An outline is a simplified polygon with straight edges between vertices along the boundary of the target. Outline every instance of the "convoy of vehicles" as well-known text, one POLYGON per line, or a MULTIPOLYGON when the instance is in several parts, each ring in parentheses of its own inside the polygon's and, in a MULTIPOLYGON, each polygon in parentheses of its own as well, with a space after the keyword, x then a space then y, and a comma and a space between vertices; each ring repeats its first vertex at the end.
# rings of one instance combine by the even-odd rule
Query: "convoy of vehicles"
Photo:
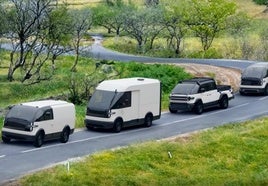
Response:
POLYGON ((112 129, 116 132, 120 132, 122 128, 127 127, 138 125, 143 125, 149 128, 152 124, 152 121, 160 118, 161 114, 161 85, 160 81, 156 79, 142 78, 124 78, 126 79, 113 80, 109 80, 101 82, 96 89, 89 101, 87 108, 86 116, 85 121, 85 126, 89 129, 97 128, 112 129))
POLYGON ((266 62, 258 62, 260 63, 255 63, 249 66, 242 72, 241 79, 240 87, 239 91, 241 95, 243 95, 253 93, 260 93, 266 95, 268 95, 268 63, 266 62))
POLYGON ((60 139, 61 143, 66 143, 69 139, 69 135, 74 132, 75 122, 75 108, 73 104, 65 101, 53 100, 44 100, 42 101, 29 102, 16 105, 11 108, 6 115, 4 120, 4 124, 2 130, 2 141, 6 143, 10 142, 13 139, 20 140, 33 141, 34 146, 38 147, 42 146, 43 142, 47 140, 56 139, 60 139))
MULTIPOLYGON (((88 129, 100 128, 111 129, 116 132, 120 132, 123 128, 138 125, 143 125, 150 128, 152 121, 161 118, 161 83, 158 79, 142 78, 124 78, 126 79, 110 80, 104 81, 99 84, 89 101, 87 107, 86 116, 84 121, 85 125, 88 129)), ((5 117, 2 129, 2 142, 9 143, 12 139, 21 140, 33 141, 34 146, 38 147, 42 146, 43 142, 52 139, 60 139, 61 143, 66 143, 69 139, 69 135, 74 132, 75 124, 75 108, 73 104, 65 101, 55 100, 45 100, 19 104, 12 107, 8 112, 5 117)), ((180 110, 185 111, 193 111, 199 115, 206 109, 212 107, 228 108, 230 100, 234 98, 234 94, 230 85, 216 85, 214 78, 201 77, 182 81, 175 86, 170 95, 169 104, 169 112, 174 113, 180 110)), ((261 62, 249 66, 242 73, 239 93, 243 95, 250 93, 262 93, 268 96, 268 63, 261 62)))
POLYGON ((220 108, 225 109, 229 106, 229 100, 234 98, 234 95, 231 86, 227 85, 216 85, 215 79, 203 77, 201 78, 195 78, 179 82, 172 91, 170 95, 170 100, 169 109, 171 113, 175 113, 179 110, 193 111, 198 114, 202 113, 204 109, 211 107, 219 106, 220 108))

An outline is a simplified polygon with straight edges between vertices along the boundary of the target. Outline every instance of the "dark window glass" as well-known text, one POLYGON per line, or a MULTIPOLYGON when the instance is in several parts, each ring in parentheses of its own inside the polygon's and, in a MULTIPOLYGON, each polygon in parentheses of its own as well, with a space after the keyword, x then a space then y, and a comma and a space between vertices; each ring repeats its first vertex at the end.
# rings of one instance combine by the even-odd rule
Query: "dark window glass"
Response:
POLYGON ((39 114, 42 116, 37 116, 37 117, 36 121, 40 121, 51 120, 53 119, 53 113, 52 109, 48 109, 44 111, 44 113, 43 111, 41 115, 41 113, 37 113, 39 114))
POLYGON ((112 108, 112 109, 116 109, 130 107, 131 105, 131 92, 125 92, 116 103, 112 108))

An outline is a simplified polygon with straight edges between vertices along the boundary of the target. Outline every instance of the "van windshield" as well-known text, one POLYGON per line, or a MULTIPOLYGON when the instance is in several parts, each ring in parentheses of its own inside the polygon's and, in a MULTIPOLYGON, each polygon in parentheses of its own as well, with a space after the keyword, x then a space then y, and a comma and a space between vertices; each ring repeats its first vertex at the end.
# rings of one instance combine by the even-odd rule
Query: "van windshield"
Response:
POLYGON ((7 119, 10 118, 15 118, 25 120, 30 122, 34 121, 35 115, 38 110, 39 109, 34 107, 22 105, 17 105, 13 107, 12 107, 8 113, 7 113, 6 117, 7 119))
POLYGON ((261 67, 248 67, 250 68, 246 68, 242 74, 242 78, 245 77, 259 78, 263 78, 265 75, 265 68, 261 67))
POLYGON ((172 91, 172 93, 177 94, 181 94, 185 95, 192 94, 196 94, 198 91, 198 86, 195 84, 190 83, 188 84, 180 83, 179 85, 178 83, 172 91))
POLYGON ((96 110, 103 111, 108 110, 113 107, 113 106, 119 99, 123 94, 122 92, 108 91, 100 90, 96 90, 93 94, 89 101, 88 106, 88 108, 92 110, 96 110))

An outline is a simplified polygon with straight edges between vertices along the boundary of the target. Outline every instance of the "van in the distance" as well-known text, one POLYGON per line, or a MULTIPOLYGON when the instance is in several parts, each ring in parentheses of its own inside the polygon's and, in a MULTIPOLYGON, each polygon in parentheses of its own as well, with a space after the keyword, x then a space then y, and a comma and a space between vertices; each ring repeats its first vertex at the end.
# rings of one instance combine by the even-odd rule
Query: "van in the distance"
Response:
POLYGON ((242 72, 241 79, 240 87, 239 91, 241 95, 249 94, 252 93, 256 93, 261 94, 268 95, 268 62, 257 62, 259 63, 255 63, 249 66, 242 72))

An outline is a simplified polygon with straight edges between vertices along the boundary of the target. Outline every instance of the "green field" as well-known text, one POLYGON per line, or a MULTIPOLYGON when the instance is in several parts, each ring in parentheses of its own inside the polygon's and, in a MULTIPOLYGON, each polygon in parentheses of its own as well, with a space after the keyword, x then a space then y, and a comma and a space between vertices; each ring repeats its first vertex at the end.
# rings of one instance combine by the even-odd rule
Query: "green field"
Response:
POLYGON ((260 118, 260 119, 248 122, 231 124, 193 134, 183 136, 172 139, 155 142, 148 142, 140 144, 135 144, 128 147, 115 150, 110 150, 99 152, 85 158, 79 162, 71 162, 69 173, 65 164, 54 167, 25 177, 17 182, 18 185, 44 186, 57 185, 55 186, 74 185, 117 185, 133 185, 137 186, 154 185, 203 185, 268 185, 268 118, 260 118))

